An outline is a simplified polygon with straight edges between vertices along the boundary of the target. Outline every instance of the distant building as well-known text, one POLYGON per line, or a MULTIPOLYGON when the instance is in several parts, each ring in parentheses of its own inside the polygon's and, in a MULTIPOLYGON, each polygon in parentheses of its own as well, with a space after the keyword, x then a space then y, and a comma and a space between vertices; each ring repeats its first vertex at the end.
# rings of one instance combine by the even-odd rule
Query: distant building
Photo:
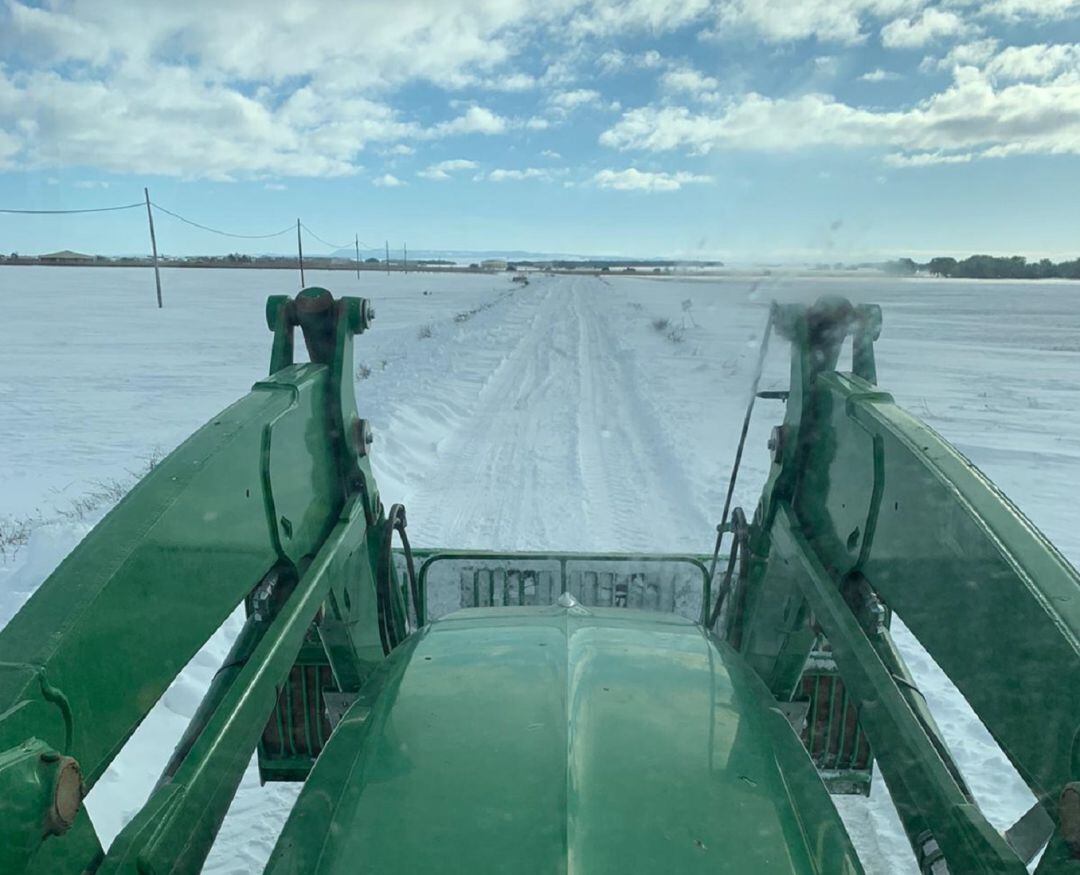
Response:
POLYGON ((487 259, 480 262, 480 267, 485 270, 495 270, 497 271, 506 270, 508 266, 508 262, 503 259, 487 259))
POLYGON ((63 250, 57 252, 39 255, 39 261, 43 264, 90 264, 95 262, 94 256, 75 252, 68 250, 63 250))

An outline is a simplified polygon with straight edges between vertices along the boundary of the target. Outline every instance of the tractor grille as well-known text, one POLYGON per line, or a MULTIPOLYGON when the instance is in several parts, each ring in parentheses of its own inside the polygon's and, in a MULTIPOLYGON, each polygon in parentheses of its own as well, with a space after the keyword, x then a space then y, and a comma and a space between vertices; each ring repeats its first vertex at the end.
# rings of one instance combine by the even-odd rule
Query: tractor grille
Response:
POLYGON ((285 683, 280 687, 277 702, 264 729, 258 748, 261 781, 303 781, 330 736, 332 728, 326 710, 323 693, 337 691, 330 666, 323 655, 321 661, 299 662, 293 666, 285 683))
POLYGON ((422 558, 418 575, 428 621, 464 607, 546 606, 554 603, 563 592, 570 592, 583 606, 610 607, 676 613, 696 621, 701 621, 702 594, 707 572, 704 563, 696 557, 674 556, 633 556, 602 554, 511 554, 416 551, 422 558))
MULTIPOLYGON (((679 581, 676 576, 641 572, 620 573, 594 570, 570 572, 566 588, 582 605, 619 607, 676 613, 679 600, 679 581)), ((464 567, 459 569, 460 607, 551 605, 562 592, 562 582, 556 573, 542 571, 464 567)))
POLYGON ((805 717, 799 734, 830 793, 869 795, 873 759, 869 743, 859 724, 857 705, 850 699, 830 652, 818 649, 809 658, 794 701, 805 704, 805 717))

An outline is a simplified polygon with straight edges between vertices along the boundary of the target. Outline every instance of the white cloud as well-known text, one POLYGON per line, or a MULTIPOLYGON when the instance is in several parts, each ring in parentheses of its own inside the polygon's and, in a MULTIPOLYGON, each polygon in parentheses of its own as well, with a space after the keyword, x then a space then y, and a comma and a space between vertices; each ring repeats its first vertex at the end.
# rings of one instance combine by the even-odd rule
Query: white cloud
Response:
POLYGON ((627 68, 634 69, 653 69, 664 66, 668 61, 657 51, 652 49, 636 54, 628 54, 618 49, 613 49, 604 52, 596 59, 597 66, 605 73, 615 73, 627 68))
POLYGON ((480 76, 476 76, 465 73, 452 77, 449 81, 438 83, 448 90, 482 90, 509 93, 518 93, 528 91, 539 87, 545 83, 543 79, 526 72, 518 70, 509 69, 480 76))
POLYGON ((190 0, 141 15, 127 0, 98 0, 92 3, 60 3, 39 9, 22 0, 8 0, 11 40, 29 44, 22 53, 60 54, 97 63, 113 57, 145 66, 150 59, 183 58, 194 67, 240 80, 282 82, 291 77, 311 76, 317 87, 333 82, 353 89, 423 79, 443 85, 500 67, 513 52, 513 30, 527 20, 553 23, 564 10, 565 5, 537 6, 523 0, 441 0, 437 4, 418 0, 367 0, 348 9, 333 0, 309 0, 302 4, 268 4, 254 0, 190 0))
POLYGON ((879 68, 865 73, 858 77, 860 81, 873 82, 894 81, 903 78, 900 74, 892 71, 888 71, 879 68))
MULTIPOLYGON (((909 157, 908 166, 931 160, 912 156, 921 153, 935 153, 935 162, 967 160, 947 157, 970 152, 975 159, 1021 154, 1080 154, 1080 76, 1064 74, 1048 82, 997 85, 992 77, 972 67, 958 67, 954 81, 948 88, 908 108, 887 111, 853 106, 816 92, 792 98, 772 98, 754 93, 741 96, 714 113, 696 113, 682 106, 644 107, 630 111, 600 137, 601 144, 614 148, 659 151, 682 149, 698 154, 720 149, 783 152, 815 148, 888 149, 909 157)), ((892 157, 894 166, 905 159, 892 157)))
POLYGON ((647 69, 657 68, 665 63, 663 56, 657 50, 647 50, 636 58, 637 65, 647 69))
POLYGON ((953 46, 942 59, 925 58, 919 67, 925 71, 932 68, 951 69, 962 66, 982 66, 996 53, 1000 44, 998 39, 987 38, 953 46))
MULTIPOLYGON (((752 94, 725 104, 705 74, 696 82, 658 50, 624 52, 614 38, 631 34, 637 42, 690 25, 707 26, 720 38, 743 39, 747 31, 771 43, 805 38, 854 44, 885 22, 899 20, 893 38, 911 41, 919 28, 941 34, 942 16, 1054 19, 1072 13, 1080 0, 950 0, 948 11, 927 8, 928 0, 539 0, 369 0, 347 7, 334 0, 272 5, 259 0, 189 0, 176 4, 155 4, 151 15, 127 0, 5 0, 0 6, 0 168, 75 168, 222 180, 353 175, 364 149, 387 155, 412 154, 413 144, 460 135, 497 135, 541 129, 560 122, 576 107, 616 106, 582 83, 583 71, 641 69, 662 70, 669 94, 693 94, 724 109, 712 115, 749 125, 744 113, 771 99, 752 94), (434 124, 421 123, 396 102, 400 88, 419 81, 450 92, 465 88, 518 93, 532 88, 558 94, 539 117, 511 116, 481 105, 462 106, 457 116, 434 124), (534 61, 539 45, 545 70, 522 69, 521 58, 534 61)), ((1063 75, 1065 60, 1052 48, 1004 58, 984 75, 990 84, 1063 75)), ((616 144, 646 137, 631 130, 636 115, 629 113, 604 137, 616 144)), ((988 143, 984 152, 1033 148, 1036 136, 988 143)), ((674 139, 687 148, 708 149, 714 138, 687 132, 674 139)), ((700 119, 680 120, 676 106, 662 124, 700 129, 700 119)), ((833 120, 843 112, 838 104, 821 112, 833 120)), ((673 136, 668 129, 654 133, 658 143, 673 136)), ((848 107, 854 120, 866 111, 848 107)))
POLYGON ((496 169, 491 171, 486 177, 489 181, 496 182, 529 180, 530 179, 550 179, 551 173, 547 170, 536 168, 527 168, 523 169, 496 169))
POLYGON ((390 188, 403 186, 407 184, 389 172, 381 176, 377 177, 372 180, 372 184, 378 187, 383 187, 390 188))
POLYGON ((88 189, 109 189, 110 183, 106 181, 96 180, 79 180, 74 183, 75 188, 88 189))
POLYGON ((1048 20, 1061 19, 1080 10, 1080 0, 992 0, 984 1, 978 9, 982 15, 999 17, 1009 21, 1028 19, 1037 19, 1048 20))
POLYGON ((10 125, 20 139, 22 166, 90 166, 113 172, 150 173, 226 180, 239 175, 307 176, 338 176, 356 173, 355 155, 369 143, 393 141, 421 133, 416 125, 405 121, 388 105, 356 96, 327 99, 310 85, 300 88, 278 103, 241 92, 220 83, 203 81, 193 70, 177 67, 159 67, 150 72, 139 69, 118 73, 114 80, 66 79, 54 71, 23 71, 9 75, 0 67, 0 128, 10 125))
POLYGON ((74 17, 58 10, 25 5, 19 2, 5 3, 10 20, 10 34, 36 52, 43 52, 58 60, 86 62, 97 65, 106 63, 112 53, 107 32, 91 24, 85 24, 74 17))
POLYGON ((544 157, 552 159, 561 159, 562 155, 558 152, 550 149, 543 149, 540 154, 544 157))
POLYGON ((595 0, 585 4, 569 19, 568 34, 576 39, 591 36, 608 37, 630 31, 643 31, 654 34, 670 32, 702 18, 709 10, 711 0, 595 0))
POLYGON ((614 49, 603 52, 596 60, 597 66, 605 73, 613 73, 618 72, 625 68, 629 61, 629 55, 618 49, 614 49))
POLYGON ((442 181, 450 179, 453 172, 464 170, 474 169, 479 166, 475 161, 464 159, 450 159, 433 164, 416 174, 423 178, 442 181))
POLYGON ((530 74, 518 72, 505 75, 489 77, 483 81, 482 86, 490 90, 510 92, 518 92, 530 90, 538 86, 538 80, 530 74))
POLYGON ((850 44, 861 42, 866 36, 862 26, 866 20, 893 16, 917 10, 924 5, 924 0, 721 0, 717 13, 717 23, 710 35, 717 38, 736 38, 741 31, 750 30, 768 42, 786 42, 810 38, 826 41, 850 44))
POLYGON ((568 91, 556 92, 549 98, 549 102, 553 107, 568 112, 581 107, 599 103, 601 99, 600 93, 592 89, 577 89, 568 91))
POLYGON ((1043 81, 1068 72, 1075 74, 1080 72, 1080 44, 1040 44, 1025 46, 1009 46, 987 61, 984 70, 998 80, 1005 81, 1037 80, 1043 81))
POLYGON ((888 48, 907 49, 918 48, 932 41, 945 37, 954 37, 966 35, 973 29, 953 12, 932 8, 928 8, 917 17, 895 19, 881 29, 882 44, 888 48))
POLYGON ((954 46, 942 59, 926 58, 920 66, 924 69, 952 69, 955 75, 961 75, 958 68, 975 67, 997 82, 1045 81, 1068 74, 1074 76, 1080 73, 1080 43, 1038 44, 1000 48, 1000 41, 996 39, 986 39, 954 46))
POLYGON ((975 157, 971 152, 949 154, 940 152, 919 152, 911 154, 894 153, 885 156, 884 161, 889 166, 902 168, 907 167, 919 167, 943 164, 951 164, 968 163, 975 157))
POLYGON ((660 78, 660 83, 663 89, 670 93, 682 93, 690 95, 699 100, 713 101, 720 98, 716 91, 721 83, 715 78, 704 74, 690 67, 679 67, 665 71, 660 78))
POLYGON ((580 88, 554 92, 547 98, 546 118, 540 117, 528 120, 527 126, 532 127, 534 122, 539 129, 563 124, 576 112, 586 109, 598 109, 610 111, 619 111, 622 105, 617 101, 607 102, 598 90, 592 89, 580 88))
POLYGON ((271 191, 282 191, 287 190, 287 185, 279 183, 268 182, 264 184, 263 189, 271 191))
POLYGON ((447 136, 478 133, 476 134, 493 135, 505 133, 509 125, 507 120, 488 109, 478 106, 471 106, 464 114, 450 121, 438 123, 432 130, 432 136, 447 136))
POLYGON ((835 77, 841 68, 841 59, 833 55, 823 55, 813 58, 813 64, 814 72, 816 75, 815 81, 821 81, 821 80, 835 77))
POLYGON ((655 192, 678 191, 684 184, 713 182, 713 177, 685 172, 670 173, 666 172, 642 171, 632 167, 622 170, 604 169, 593 175, 593 182, 601 188, 620 190, 635 190, 655 192))
POLYGON ((576 66, 581 57, 578 49, 574 49, 564 57, 551 61, 547 66, 538 80, 538 84, 548 91, 574 83, 578 77, 576 66))
POLYGON ((530 42, 522 36, 554 25, 587 0, 554 0, 543 5, 527 0, 369 0, 346 8, 334 0, 268 5, 258 0, 187 0, 179 4, 156 4, 151 15, 126 0, 32 4, 27 0, 6 0, 0 6, 0 130, 5 133, 0 161, 22 167, 80 166, 120 172, 226 179, 264 176, 331 176, 357 173, 357 155, 366 148, 461 134, 497 134, 509 129, 509 121, 484 107, 472 107, 456 118, 427 129, 395 108, 389 96, 406 83, 424 81, 449 89, 477 82, 502 91, 532 87, 532 75, 507 70, 514 55, 530 42))

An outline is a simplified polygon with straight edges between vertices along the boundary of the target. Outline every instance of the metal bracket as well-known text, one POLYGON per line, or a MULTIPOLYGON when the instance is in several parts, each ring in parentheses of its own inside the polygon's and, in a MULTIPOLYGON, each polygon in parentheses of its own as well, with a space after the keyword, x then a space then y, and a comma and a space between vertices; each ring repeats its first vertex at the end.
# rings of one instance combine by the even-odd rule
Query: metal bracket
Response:
POLYGON ((801 736, 804 727, 806 722, 806 717, 810 706, 810 702, 805 700, 800 701, 778 702, 777 706, 789 723, 796 734, 801 736))
POLYGON ((358 698, 358 692, 343 692, 323 691, 323 699, 327 718, 332 727, 336 727, 344 715, 358 698))
POLYGON ((1050 839, 1056 824, 1040 803, 1036 803, 1005 832, 1005 839, 1025 864, 1029 864, 1050 839))

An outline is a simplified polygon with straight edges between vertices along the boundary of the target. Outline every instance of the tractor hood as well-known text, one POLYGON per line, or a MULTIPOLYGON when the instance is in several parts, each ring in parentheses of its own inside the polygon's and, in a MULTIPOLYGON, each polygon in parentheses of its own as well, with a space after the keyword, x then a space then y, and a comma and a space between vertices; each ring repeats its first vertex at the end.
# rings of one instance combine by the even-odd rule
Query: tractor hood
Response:
POLYGON ((371 677, 317 761, 270 861, 267 872, 372 873, 718 873, 861 872, 842 824, 804 750, 767 691, 730 649, 677 615, 570 605, 542 608, 478 608, 447 615, 410 637, 371 677))

